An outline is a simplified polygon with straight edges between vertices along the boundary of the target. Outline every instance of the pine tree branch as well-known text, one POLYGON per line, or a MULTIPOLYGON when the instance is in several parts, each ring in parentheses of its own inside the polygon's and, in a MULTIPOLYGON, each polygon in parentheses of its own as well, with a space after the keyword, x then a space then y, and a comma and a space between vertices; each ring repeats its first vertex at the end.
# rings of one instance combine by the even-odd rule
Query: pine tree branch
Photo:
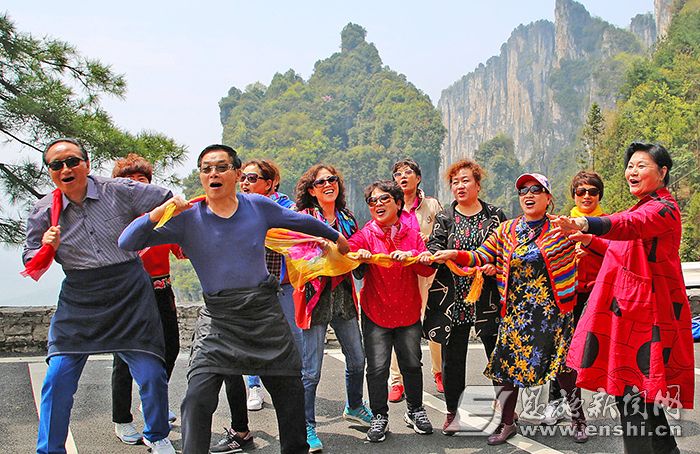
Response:
POLYGON ((12 172, 4 163, 0 163, 0 170, 4 173, 14 182, 19 185, 39 199, 45 196, 42 194, 37 191, 29 185, 23 180, 12 172))
POLYGON ((43 155, 43 150, 17 137, 5 129, 1 127, 0 128, 0 132, 1 132, 9 136, 15 140, 23 144, 24 145, 34 149, 37 151, 41 152, 43 155))

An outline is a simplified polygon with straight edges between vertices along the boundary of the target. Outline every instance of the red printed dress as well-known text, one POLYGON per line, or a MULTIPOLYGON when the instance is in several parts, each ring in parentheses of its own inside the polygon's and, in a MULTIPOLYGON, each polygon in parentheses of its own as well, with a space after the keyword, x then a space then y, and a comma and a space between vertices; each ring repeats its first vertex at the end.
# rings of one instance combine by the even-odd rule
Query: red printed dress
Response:
POLYGON ((693 408, 694 390, 694 358, 690 311, 680 263, 681 217, 677 202, 664 187, 644 198, 628 210, 601 218, 589 218, 589 231, 611 241, 586 308, 578 325, 568 355, 567 364, 578 371, 577 386, 591 390, 602 390, 613 396, 622 396, 633 391, 633 386, 651 403, 657 401, 671 407, 693 408))

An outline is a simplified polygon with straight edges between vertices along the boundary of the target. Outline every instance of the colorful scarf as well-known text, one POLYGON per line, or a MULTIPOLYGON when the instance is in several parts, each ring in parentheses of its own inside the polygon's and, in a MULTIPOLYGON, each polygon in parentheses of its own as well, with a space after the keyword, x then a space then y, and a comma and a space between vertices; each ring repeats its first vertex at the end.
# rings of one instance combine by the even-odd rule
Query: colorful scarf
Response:
MULTIPOLYGON (((36 281, 47 271, 53 262, 56 250, 50 245, 44 244, 33 258, 26 264, 25 268, 20 274, 25 277, 29 276, 36 281)), ((57 226, 62 208, 62 193, 58 188, 53 191, 52 203, 50 211, 50 218, 51 226, 57 226)))

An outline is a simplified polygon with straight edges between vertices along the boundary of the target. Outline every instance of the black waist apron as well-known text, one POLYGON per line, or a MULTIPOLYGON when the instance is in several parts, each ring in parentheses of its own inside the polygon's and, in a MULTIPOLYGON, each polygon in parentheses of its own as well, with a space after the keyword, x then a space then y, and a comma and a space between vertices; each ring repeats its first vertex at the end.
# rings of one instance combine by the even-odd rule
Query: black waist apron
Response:
POLYGON ((212 373, 228 375, 255 375, 300 376, 301 360, 294 343, 292 335, 278 300, 279 285, 275 276, 271 275, 257 287, 225 290, 214 295, 204 294, 205 305, 202 309, 196 324, 193 342, 191 347, 188 374, 188 378, 199 373, 212 373))
POLYGON ((62 284, 56 312, 51 321, 48 339, 48 357, 60 354, 85 354, 130 351, 139 351, 151 354, 163 359, 164 351, 163 333, 151 281, 144 269, 140 260, 135 260, 89 270, 65 270, 66 276, 62 284))

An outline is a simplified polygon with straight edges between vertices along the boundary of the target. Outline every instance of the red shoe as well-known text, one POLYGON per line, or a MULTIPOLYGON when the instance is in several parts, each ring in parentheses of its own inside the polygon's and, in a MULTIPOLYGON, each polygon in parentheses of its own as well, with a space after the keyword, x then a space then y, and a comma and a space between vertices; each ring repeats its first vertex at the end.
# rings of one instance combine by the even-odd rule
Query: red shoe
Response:
POLYGON ((404 390, 404 386, 400 384, 391 386, 388 399, 391 403, 401 402, 405 397, 404 390))
POLYGON ((444 387, 443 383, 442 374, 441 372, 438 372, 434 375, 434 379, 438 393, 444 393, 444 387))

